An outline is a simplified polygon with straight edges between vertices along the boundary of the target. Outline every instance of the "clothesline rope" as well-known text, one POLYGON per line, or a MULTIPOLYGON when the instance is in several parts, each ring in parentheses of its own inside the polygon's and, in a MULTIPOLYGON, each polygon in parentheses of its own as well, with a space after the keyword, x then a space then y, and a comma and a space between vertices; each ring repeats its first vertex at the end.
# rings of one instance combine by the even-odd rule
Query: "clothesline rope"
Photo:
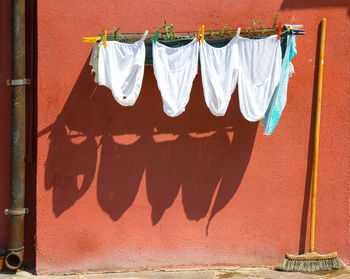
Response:
MULTIPOLYGON (((272 28, 257 28, 253 29, 249 28, 241 28, 241 31, 276 31, 277 34, 277 30, 278 29, 270 27, 272 28)), ((196 31, 176 31, 176 34, 195 34, 199 31, 198 30, 196 31)), ((142 36, 143 33, 139 32, 125 32, 121 34, 130 35, 137 35, 142 36)), ((221 32, 219 31, 225 32, 225 29, 217 29, 215 30, 211 30, 211 32, 221 32)), ((238 30, 236 29, 230 29, 230 32, 235 32, 238 30)), ((156 32, 149 32, 149 34, 156 34, 156 32)), ((204 33, 206 33, 206 34, 210 33, 209 31, 204 33)))
MULTIPOLYGON (((261 38, 279 33, 277 28, 269 27, 271 28, 242 28, 240 32, 240 37, 261 38)), ((227 29, 223 29, 209 30, 204 33, 204 38, 209 39, 227 39, 232 38, 236 35, 237 29, 227 29)), ((167 38, 164 39, 163 36, 160 36, 159 40, 166 40, 177 41, 185 39, 195 38, 198 31, 177 31, 175 37, 171 39, 167 38)), ((131 32, 127 33, 118 33, 117 38, 118 41, 132 41, 142 37, 143 33, 137 32, 131 32)), ((305 35, 305 30, 295 29, 292 28, 288 25, 284 25, 281 34, 296 35, 305 35)), ((99 36, 95 37, 84 37, 84 42, 93 42, 100 41, 104 35, 103 32, 99 36)), ((149 32, 145 40, 148 41, 152 40, 158 32, 149 32)), ((116 36, 111 34, 107 35, 105 40, 111 41, 116 40, 116 36)), ((301 24, 296 26, 302 26, 301 24)))

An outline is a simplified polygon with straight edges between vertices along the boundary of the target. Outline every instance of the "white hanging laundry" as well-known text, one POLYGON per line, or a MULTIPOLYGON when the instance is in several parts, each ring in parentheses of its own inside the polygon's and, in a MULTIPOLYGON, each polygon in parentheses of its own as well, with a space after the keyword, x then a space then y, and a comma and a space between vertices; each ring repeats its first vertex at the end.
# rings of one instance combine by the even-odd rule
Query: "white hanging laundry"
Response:
POLYGON ((99 48, 100 44, 96 43, 95 42, 93 49, 91 53, 89 64, 92 68, 91 72, 93 73, 94 71, 95 75, 94 82, 97 83, 98 83, 98 62, 99 48))
POLYGON ((240 63, 239 68, 238 87, 240 110, 244 117, 250 121, 257 121, 263 118, 268 107, 273 94, 281 76, 281 66, 282 56, 280 42, 277 38, 277 35, 273 35, 266 38, 260 39, 239 38, 238 47, 240 63))
POLYGON ((218 48, 210 45, 204 41, 200 47, 200 58, 201 66, 202 82, 204 93, 205 101, 209 109, 213 115, 220 116, 225 115, 228 106, 233 92, 234 92, 237 82, 239 65, 238 46, 237 42, 238 40, 238 36, 236 36, 225 46, 218 48))
POLYGON ((144 74, 145 54, 144 35, 142 39, 132 44, 115 41, 107 41, 107 46, 105 49, 100 42, 98 61, 98 83, 107 87, 112 91, 113 96, 118 103, 124 106, 133 106, 139 95, 141 88, 144 74))
POLYGON ((185 108, 189 100, 193 81, 198 71, 198 43, 195 38, 193 41, 183 46, 174 48, 166 46, 158 42, 154 43, 152 47, 153 57, 153 64, 154 72, 163 102, 163 109, 166 114, 171 117, 176 117, 185 111, 185 108))

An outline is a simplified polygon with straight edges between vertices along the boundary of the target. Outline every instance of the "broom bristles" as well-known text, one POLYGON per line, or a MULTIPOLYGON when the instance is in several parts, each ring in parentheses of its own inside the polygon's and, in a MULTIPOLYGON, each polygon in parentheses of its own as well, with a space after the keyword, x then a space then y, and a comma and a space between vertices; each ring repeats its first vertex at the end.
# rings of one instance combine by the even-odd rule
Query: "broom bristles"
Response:
POLYGON ((282 262, 276 266, 276 270, 282 271, 295 272, 311 272, 322 271, 341 270, 346 266, 341 260, 338 256, 332 256, 328 258, 324 257, 320 258, 315 252, 315 257, 310 257, 310 253, 307 253, 305 257, 301 256, 295 256, 289 257, 289 255, 286 255, 282 262))

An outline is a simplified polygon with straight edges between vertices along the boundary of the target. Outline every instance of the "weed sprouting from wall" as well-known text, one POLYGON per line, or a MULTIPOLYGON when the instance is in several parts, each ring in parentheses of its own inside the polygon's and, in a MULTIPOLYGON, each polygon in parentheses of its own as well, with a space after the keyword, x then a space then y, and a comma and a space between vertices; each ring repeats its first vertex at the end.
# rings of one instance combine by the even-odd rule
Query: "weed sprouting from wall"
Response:
MULTIPOLYGON (((280 17, 279 11, 277 11, 274 16, 272 27, 267 27, 262 21, 257 19, 255 16, 251 19, 249 24, 243 29, 241 29, 240 36, 245 37, 252 38, 269 36, 277 33, 277 28, 280 17)), ((191 31, 183 33, 183 32, 176 33, 174 24, 167 25, 166 19, 164 20, 162 25, 159 29, 160 33, 159 40, 170 40, 189 39, 197 37, 197 32, 191 31)), ((229 25, 225 25, 217 30, 213 30, 213 28, 209 28, 205 35, 204 35, 206 39, 226 39, 231 38, 236 35, 237 30, 229 25)), ((113 40, 122 41, 136 41, 138 37, 137 35, 130 36, 129 34, 123 34, 119 32, 119 28, 114 27, 113 31, 113 40)), ((149 41, 153 39, 153 35, 151 35, 145 39, 149 41)))

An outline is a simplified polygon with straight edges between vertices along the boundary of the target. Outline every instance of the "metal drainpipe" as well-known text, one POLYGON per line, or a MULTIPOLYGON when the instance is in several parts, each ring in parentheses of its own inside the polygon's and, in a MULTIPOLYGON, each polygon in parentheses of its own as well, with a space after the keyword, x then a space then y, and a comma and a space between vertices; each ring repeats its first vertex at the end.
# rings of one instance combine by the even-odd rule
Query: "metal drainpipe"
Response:
POLYGON ((25 180, 25 130, 26 84, 28 84, 26 77, 26 61, 25 38, 25 0, 12 0, 12 75, 8 85, 12 86, 11 115, 11 174, 10 197, 10 208, 5 210, 5 214, 10 216, 10 238, 8 248, 8 253, 5 259, 5 263, 8 268, 12 270, 18 269, 21 265, 23 261, 24 249, 24 216, 28 211, 24 206, 25 180))

